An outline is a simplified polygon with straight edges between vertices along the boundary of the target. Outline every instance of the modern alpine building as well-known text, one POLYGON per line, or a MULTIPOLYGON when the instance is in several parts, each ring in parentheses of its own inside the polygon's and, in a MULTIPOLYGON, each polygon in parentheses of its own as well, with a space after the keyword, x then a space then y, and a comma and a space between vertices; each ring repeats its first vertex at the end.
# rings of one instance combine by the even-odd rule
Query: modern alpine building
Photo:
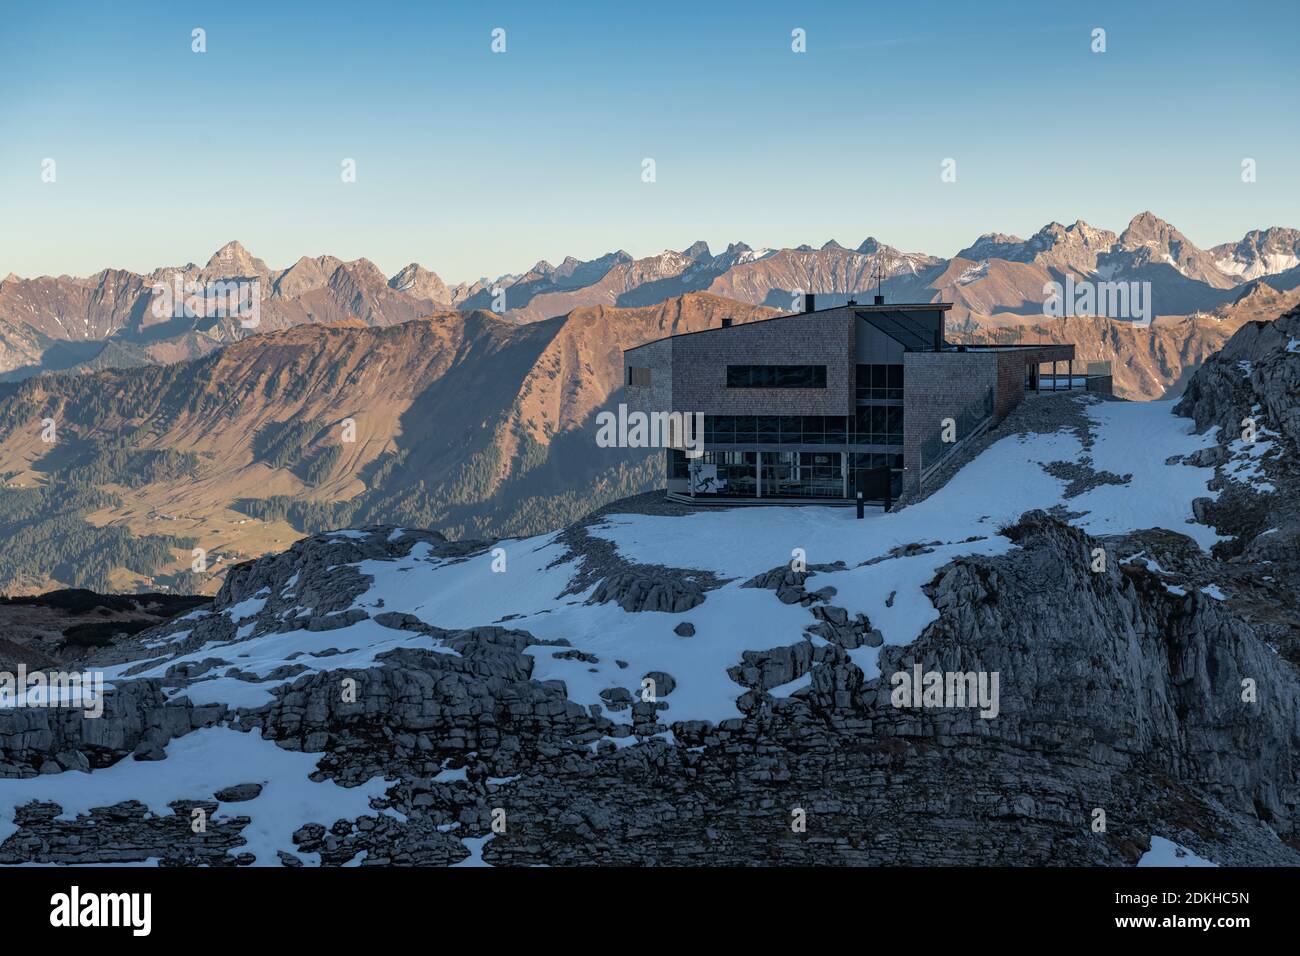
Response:
POLYGON ((694 502, 741 500, 852 500, 860 490, 867 501, 888 501, 918 491, 952 450, 1005 416, 1030 389, 1083 386, 1074 371, 1075 347, 1070 344, 1019 346, 953 345, 945 339, 945 317, 952 303, 885 304, 878 295, 874 305, 849 304, 817 310, 810 293, 803 312, 736 325, 724 318, 720 327, 663 338, 624 352, 626 404, 637 411, 703 414, 703 454, 690 458, 681 439, 666 451, 669 495, 694 502))

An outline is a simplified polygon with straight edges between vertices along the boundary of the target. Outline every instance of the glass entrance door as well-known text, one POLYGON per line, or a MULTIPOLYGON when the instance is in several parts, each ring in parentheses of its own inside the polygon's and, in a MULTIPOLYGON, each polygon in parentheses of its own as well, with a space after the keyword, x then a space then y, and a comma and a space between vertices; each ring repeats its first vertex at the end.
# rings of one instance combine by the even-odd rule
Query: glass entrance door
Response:
POLYGON ((787 497, 795 493, 797 466, 795 452, 766 452, 762 454, 761 487, 761 497, 787 497))

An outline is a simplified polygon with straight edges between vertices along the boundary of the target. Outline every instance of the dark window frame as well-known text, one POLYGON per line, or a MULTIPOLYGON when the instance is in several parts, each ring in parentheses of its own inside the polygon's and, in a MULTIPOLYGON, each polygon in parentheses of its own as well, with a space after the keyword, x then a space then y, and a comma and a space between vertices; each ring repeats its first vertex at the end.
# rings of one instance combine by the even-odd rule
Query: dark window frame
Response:
POLYGON ((857 365, 855 375, 856 397, 859 402, 885 400, 897 401, 903 399, 904 366, 896 363, 862 363, 857 365))
POLYGON ((726 388, 804 389, 825 389, 827 385, 827 365, 732 365, 726 365, 726 388))

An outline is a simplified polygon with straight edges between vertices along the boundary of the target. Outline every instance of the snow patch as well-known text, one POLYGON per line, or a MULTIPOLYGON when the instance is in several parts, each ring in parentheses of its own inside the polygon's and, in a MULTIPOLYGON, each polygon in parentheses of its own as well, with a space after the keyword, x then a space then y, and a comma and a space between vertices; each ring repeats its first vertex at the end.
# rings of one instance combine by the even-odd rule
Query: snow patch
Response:
POLYGON ((1152 836, 1150 849, 1142 856, 1137 864, 1138 867, 1217 867, 1218 865, 1202 858, 1180 845, 1159 836, 1152 836))
MULTIPOLYGON (((72 820, 87 816, 91 810, 134 799, 146 805, 151 816, 172 816, 171 801, 211 801, 217 791, 241 783, 261 783, 262 791, 254 800, 220 804, 210 819, 213 823, 246 816, 252 818, 242 832, 246 844, 233 849, 235 853, 252 852, 257 866, 279 865, 277 850, 295 853, 306 862, 319 863, 319 855, 298 853, 291 835, 304 824, 315 822, 330 827, 336 820, 379 815, 369 804, 395 782, 376 777, 356 788, 344 788, 328 780, 316 783, 307 776, 316 770, 320 755, 285 750, 255 732, 243 733, 227 728, 205 728, 172 741, 167 747, 165 761, 122 760, 112 766, 87 773, 72 771, 30 778, 5 780, 0 788, 0 843, 19 830, 13 820, 16 809, 33 801, 58 803, 62 810, 58 820, 72 820)), ((401 818, 399 813, 385 810, 385 814, 401 818)))

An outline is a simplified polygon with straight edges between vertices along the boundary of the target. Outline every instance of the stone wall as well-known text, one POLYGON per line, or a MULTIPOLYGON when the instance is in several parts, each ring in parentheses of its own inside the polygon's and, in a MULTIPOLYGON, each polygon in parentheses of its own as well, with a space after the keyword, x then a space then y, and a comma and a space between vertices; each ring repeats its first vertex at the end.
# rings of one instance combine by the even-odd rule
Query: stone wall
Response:
POLYGON ((1024 385, 1025 369, 1028 359, 1017 350, 996 353, 997 361, 994 412, 999 421, 1012 411, 1024 399, 1024 385))
POLYGON ((1088 378, 1086 384, 1087 391, 1109 396, 1113 395, 1113 378, 1109 375, 1104 376, 1093 376, 1088 378))
POLYGON ((923 463, 920 459, 920 448, 925 438, 940 427, 944 417, 956 417, 960 411, 979 399, 991 388, 996 388, 998 382, 999 358, 995 352, 909 352, 904 356, 904 385, 906 400, 904 424, 904 491, 915 491, 923 463))
POLYGON ((624 352, 624 400, 630 409, 651 413, 655 411, 668 411, 672 409, 672 339, 663 339, 624 352), (627 385, 629 368, 648 368, 651 374, 651 383, 649 387, 639 387, 627 385))

